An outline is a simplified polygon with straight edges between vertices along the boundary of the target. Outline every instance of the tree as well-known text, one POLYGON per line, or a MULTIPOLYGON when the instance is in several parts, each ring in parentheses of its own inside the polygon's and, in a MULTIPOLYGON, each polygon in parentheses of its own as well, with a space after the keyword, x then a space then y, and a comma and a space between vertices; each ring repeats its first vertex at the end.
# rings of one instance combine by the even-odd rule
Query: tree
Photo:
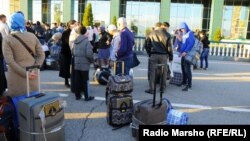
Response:
POLYGON ((222 38, 221 33, 221 29, 219 28, 217 29, 216 29, 213 40, 216 41, 220 41, 222 38))
POLYGON ((82 24, 85 26, 93 26, 93 18, 92 7, 91 3, 88 3, 87 6, 86 6, 84 11, 82 24))
POLYGON ((116 27, 117 25, 117 17, 115 15, 112 20, 112 25, 113 23, 116 27))
POLYGON ((62 23, 61 22, 61 19, 62 11, 60 11, 60 4, 58 4, 54 6, 54 14, 55 12, 54 17, 54 21, 58 24, 62 23))

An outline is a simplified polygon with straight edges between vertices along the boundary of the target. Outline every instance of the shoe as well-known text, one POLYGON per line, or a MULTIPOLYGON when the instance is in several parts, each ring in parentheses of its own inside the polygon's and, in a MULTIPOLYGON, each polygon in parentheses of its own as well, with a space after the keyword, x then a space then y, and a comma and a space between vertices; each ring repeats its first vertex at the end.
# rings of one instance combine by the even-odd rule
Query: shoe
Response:
POLYGON ((89 97, 84 100, 86 101, 90 101, 95 99, 95 97, 91 96, 89 96, 89 97))
POLYGON ((205 68, 202 70, 207 70, 209 68, 205 68))
POLYGON ((76 97, 76 100, 79 100, 83 97, 76 97))
POLYGON ((153 90, 147 89, 149 90, 145 90, 145 93, 152 94, 153 94, 153 90))
POLYGON ((178 84, 177 86, 179 87, 186 86, 186 84, 178 84))
POLYGON ((65 84, 66 87, 69 88, 71 87, 70 84, 65 84))
POLYGON ((186 87, 181 90, 183 91, 188 91, 189 87, 190 86, 186 86, 186 87))

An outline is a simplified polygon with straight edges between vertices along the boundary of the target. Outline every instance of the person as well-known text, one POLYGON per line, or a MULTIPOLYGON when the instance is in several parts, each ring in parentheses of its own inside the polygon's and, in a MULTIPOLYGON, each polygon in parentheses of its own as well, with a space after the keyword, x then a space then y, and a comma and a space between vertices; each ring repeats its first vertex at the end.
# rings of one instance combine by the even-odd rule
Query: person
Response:
POLYGON ((108 66, 108 62, 110 55, 110 44, 112 40, 112 36, 108 33, 105 31, 105 27, 103 26, 101 26, 98 28, 99 34, 98 51, 98 63, 99 67, 106 67, 108 66))
POLYGON ((3 60, 4 56, 3 58, 2 47, 2 38, 3 40, 2 35, 0 31, 0 95, 2 95, 5 91, 7 87, 6 76, 5 77, 4 64, 4 58, 3 60))
MULTIPOLYGON (((145 42, 145 48, 149 57, 149 89, 144 91, 147 93, 152 94, 153 94, 154 89, 155 77, 155 69, 157 64, 165 64, 162 79, 165 80, 166 80, 167 76, 167 70, 168 70, 167 66, 168 58, 170 62, 171 61, 173 60, 173 54, 172 47, 170 39, 170 36, 167 36, 166 31, 162 30, 161 25, 161 23, 156 23, 155 28, 148 36, 145 42)), ((163 91, 165 91, 166 87, 166 81, 163 81, 162 86, 163 91)))
MULTIPOLYGON (((119 49, 117 50, 116 57, 118 61, 124 61, 125 67, 125 75, 129 75, 129 71, 132 65, 133 57, 133 53, 132 49, 134 45, 134 35, 127 27, 127 23, 126 18, 122 17, 120 17, 117 21, 117 25, 118 29, 120 32, 120 36, 121 40, 119 49)), ((118 69, 117 70, 117 74, 121 74, 122 72, 121 68, 122 69, 121 65, 117 65, 118 69)))
POLYGON ((90 42, 92 46, 94 46, 95 36, 94 31, 91 26, 87 26, 87 33, 86 33, 90 42))
MULTIPOLYGON (((170 25, 168 22, 164 22, 161 24, 161 28, 165 30, 167 32, 168 32, 170 25)), ((170 35, 169 32, 168 34, 170 35)))
MULTIPOLYGON (((16 12, 11 15, 10 22, 10 24, 11 34, 6 36, 3 40, 3 54, 7 64, 8 64, 7 81, 8 90, 7 94, 12 97, 15 97, 23 95, 27 93, 26 72, 26 67, 37 65, 41 66, 43 63, 45 56, 43 50, 39 41, 33 33, 27 32, 26 33, 25 24, 25 20, 24 16, 22 12, 16 12), (14 36, 12 35, 14 35, 20 38, 27 46, 32 52, 35 56, 34 58, 31 53, 23 46, 18 39, 14 38, 14 36)), ((38 89, 38 82, 37 77, 38 79, 36 72, 30 72, 28 78, 29 76, 30 82, 30 91, 37 91, 38 89)))
POLYGON ((62 23, 61 22, 57 28, 57 32, 63 33, 65 25, 62 23))
POLYGON ((52 34, 53 35, 58 32, 57 29, 58 27, 56 22, 55 22, 51 24, 51 28, 52 34))
POLYGON ((27 32, 29 32, 35 34, 35 31, 32 29, 31 24, 30 22, 26 22, 26 28, 27 32))
POLYGON ((45 22, 45 26, 44 39, 47 44, 48 42, 51 38, 53 34, 52 35, 52 30, 50 29, 50 25, 46 23, 45 22))
POLYGON ((185 91, 188 91, 188 89, 191 89, 192 85, 192 76, 191 67, 191 63, 185 60, 185 56, 186 56, 188 52, 190 52, 195 42, 195 37, 193 32, 189 29, 188 25, 184 22, 180 24, 180 29, 183 35, 182 38, 182 42, 180 50, 179 50, 181 58, 181 65, 183 77, 183 81, 181 85, 177 85, 180 86, 184 85, 186 87, 181 90, 185 91))
POLYGON ((111 42, 110 53, 110 66, 113 66, 113 64, 116 60, 116 56, 115 55, 117 52, 121 38, 120 40, 120 34, 117 29, 115 25, 112 24, 108 26, 108 30, 109 34, 113 36, 112 38, 113 38, 111 42))
POLYGON ((2 35, 3 38, 9 34, 9 28, 6 22, 6 20, 7 20, 5 15, 3 14, 1 14, 0 17, 0 31, 2 35))
POLYGON ((205 66, 204 70, 207 70, 208 68, 208 63, 209 47, 210 41, 209 41, 207 36, 206 36, 204 31, 200 31, 202 32, 199 32, 199 36, 200 40, 203 44, 203 50, 200 57, 200 68, 203 69, 203 62, 205 59, 205 66))
POLYGON ((71 50, 69 44, 69 38, 71 31, 75 26, 76 21, 74 20, 70 20, 68 23, 68 27, 62 34, 62 48, 61 48, 59 64, 60 64, 59 76, 65 79, 65 85, 66 87, 70 87, 69 80, 70 76, 70 72, 71 56, 72 58, 71 54, 71 50))
POLYGON ((44 33, 45 31, 40 22, 41 21, 37 21, 35 27, 34 31, 35 29, 35 34, 39 40, 44 40, 45 38, 44 37, 44 33))
POLYGON ((76 100, 80 100, 82 96, 81 95, 82 88, 83 86, 84 98, 85 96, 85 101, 89 101, 94 99, 94 97, 93 96, 89 96, 89 74, 90 64, 93 63, 93 48, 88 39, 88 37, 89 36, 85 35, 87 31, 86 27, 82 26, 80 26, 76 28, 76 33, 79 34, 79 35, 74 42, 73 46, 72 53, 74 57, 74 68, 75 75, 74 84, 76 85, 75 88, 75 94, 76 100))

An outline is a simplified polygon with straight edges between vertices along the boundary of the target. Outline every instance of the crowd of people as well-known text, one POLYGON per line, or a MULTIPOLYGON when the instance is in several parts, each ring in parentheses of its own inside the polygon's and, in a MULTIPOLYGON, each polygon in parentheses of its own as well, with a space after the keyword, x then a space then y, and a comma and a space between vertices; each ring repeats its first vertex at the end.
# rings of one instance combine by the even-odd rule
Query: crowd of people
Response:
MULTIPOLYGON (((94 97, 89 95, 89 74, 90 64, 96 62, 99 67, 105 66, 112 67, 112 64, 116 61, 125 61, 125 73, 127 76, 132 65, 133 57, 132 48, 134 45, 134 35, 127 27, 127 23, 125 18, 119 18, 117 21, 118 25, 109 25, 107 29, 103 26, 89 26, 85 27, 75 20, 70 20, 64 28, 63 23, 58 27, 54 22, 51 29, 48 23, 41 24, 38 20, 35 25, 30 22, 26 22, 23 13, 19 11, 11 15, 9 24, 9 27, 6 22, 6 16, 2 15, 0 16, 1 40, 2 42, 1 51, 1 80, 6 80, 4 71, 5 61, 8 66, 7 77, 7 81, 1 81, 1 95, 8 86, 8 90, 7 94, 13 97, 23 95, 27 92, 26 75, 25 68, 29 66, 36 65, 43 66, 46 70, 46 64, 43 60, 50 54, 49 50, 55 44, 61 47, 59 58, 59 66, 60 64, 59 76, 65 79, 65 87, 75 87, 72 88, 77 100, 81 99, 81 92, 84 92, 85 101, 89 101, 94 99, 94 97), (94 60, 94 54, 97 54, 97 60, 94 60), (72 77, 72 73, 74 73, 72 80, 70 85, 70 77, 72 77), (21 84, 16 85, 16 81, 21 84), (43 48, 48 45, 47 49, 43 48)), ((37 72, 31 72, 28 76, 30 80, 30 91, 36 91, 38 86, 37 81, 37 72)), ((122 68, 118 66, 117 73, 121 73, 122 68)))
MULTIPOLYGON (((65 87, 73 87, 73 91, 77 100, 82 98, 81 92, 83 92, 86 102, 94 99, 89 92, 89 74, 90 64, 94 63, 99 67, 112 67, 115 61, 125 61, 125 75, 129 75, 129 72, 133 65, 133 57, 134 33, 128 29, 126 19, 122 17, 117 20, 117 25, 110 24, 106 29, 105 26, 84 26, 80 23, 74 20, 70 20, 66 25, 62 24, 52 23, 51 25, 46 23, 42 24, 38 21, 34 25, 29 21, 26 22, 23 13, 19 11, 11 15, 9 25, 6 24, 6 15, 0 15, 0 39, 1 43, 0 62, 0 76, 1 82, 0 89, 1 95, 8 86, 8 95, 15 97, 26 93, 26 78, 25 67, 36 65, 43 66, 46 70, 46 64, 43 59, 49 55, 50 47, 54 45, 60 46, 59 65, 60 65, 59 76, 65 79, 65 87), (5 76, 5 62, 8 65, 7 80, 5 76), (42 46, 47 45, 49 50, 45 50, 42 46), (94 59, 96 53, 98 60, 94 59)), ((192 48, 197 37, 203 44, 203 51, 200 60, 200 67, 205 70, 208 69, 209 40, 204 32, 200 32, 196 34, 191 30, 186 23, 181 23, 178 29, 173 36, 168 31, 170 25, 167 21, 162 23, 156 23, 154 29, 146 36, 145 43, 145 48, 149 57, 148 62, 148 72, 149 88, 144 92, 152 94, 154 89, 155 69, 155 64, 166 64, 164 70, 163 79, 166 80, 169 69, 167 62, 170 63, 173 61, 173 52, 179 52, 179 56, 182 57, 181 61, 181 65, 183 77, 183 83, 179 86, 185 86, 182 91, 188 91, 192 86, 192 77, 191 64, 184 59, 186 55, 192 48), (205 66, 202 65, 205 60, 205 66)), ((34 71, 28 75, 31 82, 31 91, 37 90, 37 75, 34 71)), ((118 64, 117 75, 122 72, 121 68, 118 64)), ((166 82, 167 81, 163 81, 163 90, 166 90, 166 82)))

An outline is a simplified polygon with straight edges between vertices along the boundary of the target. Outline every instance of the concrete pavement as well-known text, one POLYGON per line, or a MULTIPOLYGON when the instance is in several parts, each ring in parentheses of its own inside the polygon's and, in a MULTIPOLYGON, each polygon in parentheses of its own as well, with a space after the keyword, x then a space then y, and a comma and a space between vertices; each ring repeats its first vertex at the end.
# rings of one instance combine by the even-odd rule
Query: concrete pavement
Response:
MULTIPOLYGON (((250 95, 249 91, 250 77, 250 63, 234 62, 210 61, 209 68, 207 71, 201 70, 193 70, 193 84, 192 91, 182 92, 180 87, 168 85, 167 90, 163 95, 170 100, 175 108, 189 113, 189 124, 250 124, 250 95)), ((102 141, 106 140, 113 141, 132 141, 134 140, 131 135, 131 131, 129 127, 125 127, 118 130, 112 131, 112 127, 109 126, 106 121, 106 106, 103 100, 105 95, 105 86, 101 86, 91 81, 91 94, 97 97, 95 101, 85 102, 84 100, 76 101, 74 96, 67 87, 63 87, 64 80, 58 77, 58 71, 46 71, 41 71, 42 89, 44 91, 51 91, 59 93, 66 100, 67 106, 65 109, 65 129, 66 141, 102 141)), ((134 87, 133 98, 138 101, 152 98, 152 95, 144 93, 144 90, 148 88, 147 75, 147 56, 139 56, 141 63, 138 67, 134 69, 134 87)), ((92 80, 93 69, 91 69, 90 76, 90 80, 92 80)))

